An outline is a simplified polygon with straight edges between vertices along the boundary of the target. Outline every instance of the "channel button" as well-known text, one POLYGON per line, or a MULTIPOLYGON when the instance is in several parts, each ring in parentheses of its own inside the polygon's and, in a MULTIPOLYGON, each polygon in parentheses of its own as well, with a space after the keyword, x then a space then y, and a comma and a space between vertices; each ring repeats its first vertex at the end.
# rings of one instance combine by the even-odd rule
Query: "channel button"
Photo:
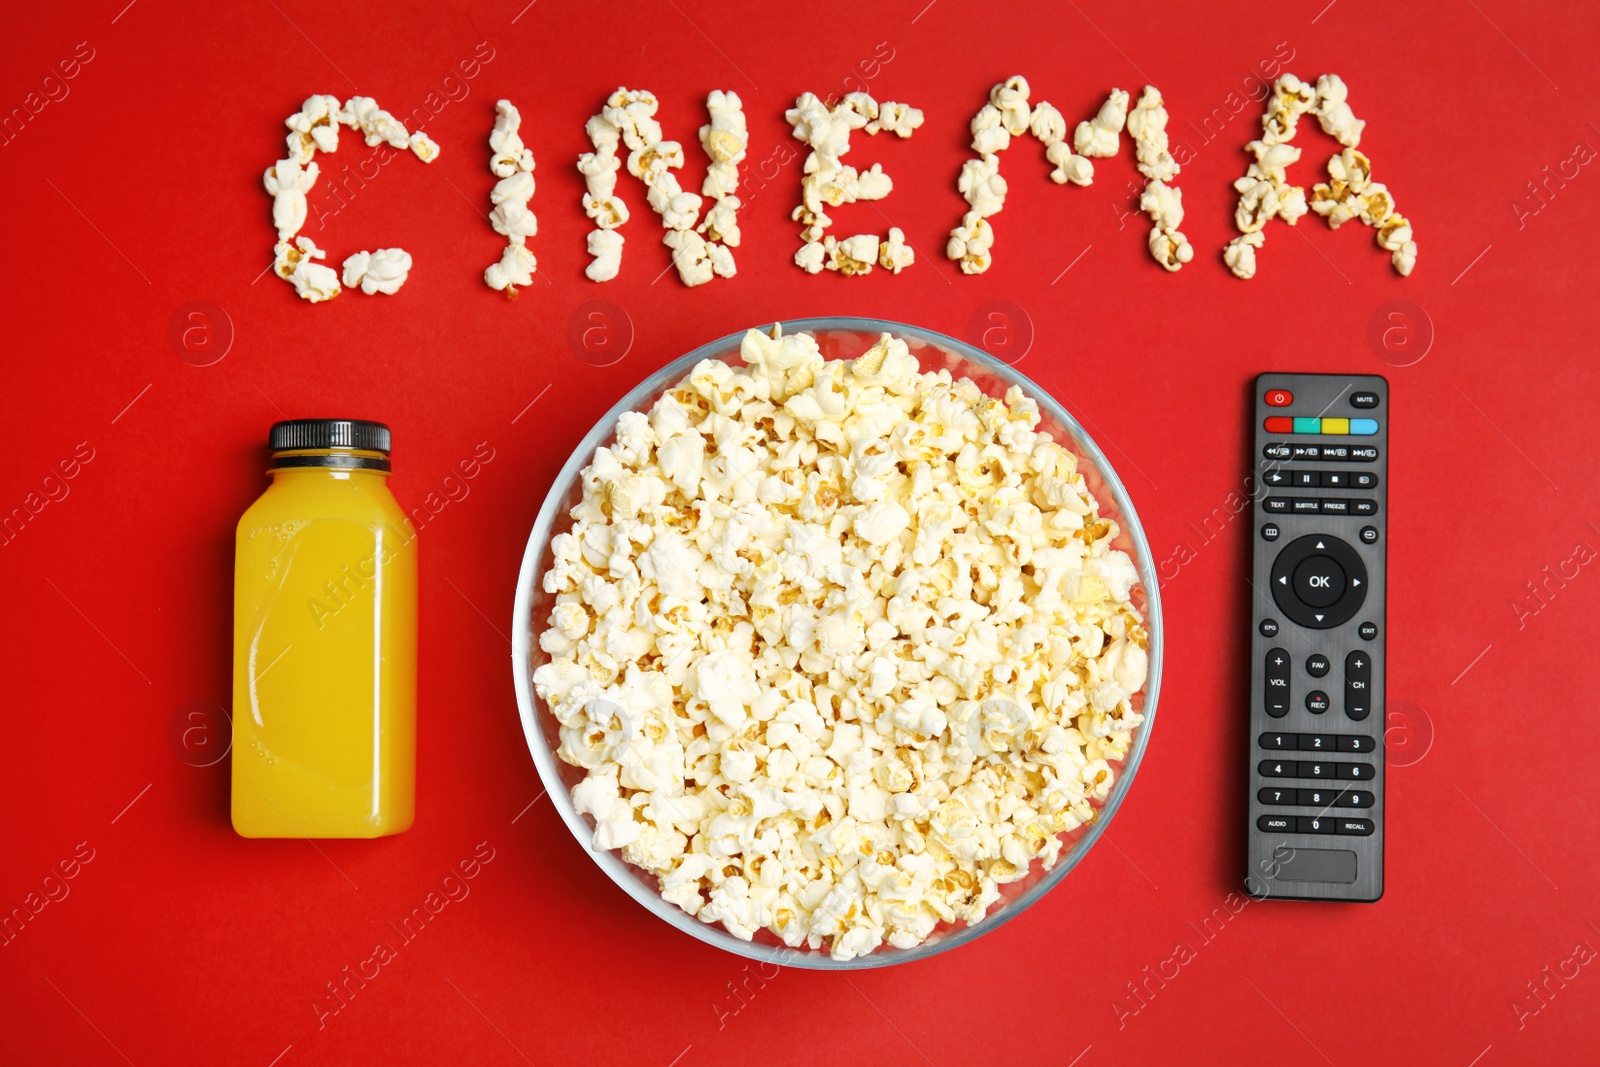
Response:
POLYGON ((1345 661, 1345 712, 1348 718, 1358 721, 1364 720, 1371 712, 1372 667, 1371 656, 1359 649, 1348 654, 1345 661))

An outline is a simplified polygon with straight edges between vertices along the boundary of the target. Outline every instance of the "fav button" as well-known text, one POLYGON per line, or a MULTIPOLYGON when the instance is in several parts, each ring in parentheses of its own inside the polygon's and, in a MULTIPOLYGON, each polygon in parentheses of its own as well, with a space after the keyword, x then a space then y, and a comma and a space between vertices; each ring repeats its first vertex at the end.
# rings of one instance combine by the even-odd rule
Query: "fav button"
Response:
POLYGON ((1266 391, 1264 399, 1267 406, 1282 407, 1290 405, 1294 399, 1291 391, 1280 389, 1266 391))
MULTIPOLYGON (((1352 435, 1375 435, 1378 431, 1378 424, 1375 419, 1365 418, 1355 418, 1348 420, 1349 426, 1348 433, 1352 435)), ((1326 422, 1330 420, 1322 420, 1326 422)))

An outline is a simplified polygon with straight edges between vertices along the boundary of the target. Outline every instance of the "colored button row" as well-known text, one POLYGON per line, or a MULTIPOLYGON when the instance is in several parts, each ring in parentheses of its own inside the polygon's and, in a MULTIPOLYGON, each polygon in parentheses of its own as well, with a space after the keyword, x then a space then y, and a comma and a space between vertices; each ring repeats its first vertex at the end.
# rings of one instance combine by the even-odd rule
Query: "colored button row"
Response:
POLYGON ((1275 416, 1266 418, 1263 426, 1267 432, 1278 433, 1365 436, 1374 435, 1378 430, 1377 420, 1368 418, 1300 417, 1275 416))

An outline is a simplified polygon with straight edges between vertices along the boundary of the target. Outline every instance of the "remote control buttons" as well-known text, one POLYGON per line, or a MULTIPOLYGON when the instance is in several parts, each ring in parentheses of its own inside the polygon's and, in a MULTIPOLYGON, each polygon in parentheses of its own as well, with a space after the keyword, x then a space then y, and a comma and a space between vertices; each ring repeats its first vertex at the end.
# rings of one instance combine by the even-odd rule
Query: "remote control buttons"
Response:
POLYGON ((1296 567, 1291 578, 1290 587, 1300 601, 1313 607, 1325 608, 1338 602, 1345 592, 1347 582, 1344 569, 1329 555, 1316 554, 1303 559, 1296 567))
POLYGON ((1274 600, 1282 612, 1298 625, 1311 629, 1328 629, 1345 623, 1361 608, 1367 593, 1367 571, 1359 555, 1344 541, 1327 534, 1313 534, 1298 538, 1282 548, 1273 563, 1270 580, 1274 600))
POLYGON ((1289 498, 1272 497, 1262 500, 1262 507, 1264 512, 1277 514, 1290 512, 1291 508, 1289 498))
POLYGON ((1275 647, 1268 651, 1265 658, 1264 704, 1266 713, 1273 717, 1281 718, 1289 712, 1291 658, 1284 649, 1275 647))
POLYGON ((1275 637, 1279 631, 1279 624, 1276 619, 1267 618, 1262 620, 1259 626, 1259 631, 1264 637, 1275 637))
POLYGON ((1306 672, 1313 677, 1319 678, 1325 676, 1330 669, 1331 663, 1325 655, 1318 653, 1313 653, 1307 660, 1305 666, 1306 672))
POLYGON ((1368 436, 1377 434, 1379 426, 1376 420, 1365 418, 1348 419, 1348 433, 1352 435, 1368 436))
POLYGON ((1295 420, 1289 417, 1281 416, 1269 417, 1264 420, 1264 429, 1270 433, 1292 433, 1297 432, 1295 428, 1295 420))
POLYGON ((1314 714, 1321 714, 1327 711, 1330 706, 1330 702, 1327 694, 1319 690, 1314 690, 1307 694, 1305 701, 1307 710, 1314 714))
POLYGON ((1266 471, 1263 475, 1263 480, 1264 484, 1274 487, 1283 487, 1290 484, 1290 477, 1288 473, 1276 468, 1266 471))
POLYGON ((1370 641, 1375 639, 1378 634, 1378 628, 1376 624, 1369 621, 1361 623, 1358 629, 1358 634, 1362 640, 1370 641))
POLYGON ((1283 460, 1291 458, 1293 453, 1293 446, 1282 442, 1273 442, 1264 446, 1263 454, 1266 459, 1283 460))
POLYGON ((1355 471, 1349 475, 1350 481, 1350 487, 1358 489, 1372 489, 1378 484, 1378 477, 1374 472, 1366 471, 1355 471))
POLYGON ((1297 487, 1315 487, 1319 485, 1319 472, 1312 470, 1298 470, 1292 473, 1292 484, 1297 487))
POLYGON ((1336 825, 1336 833, 1340 835, 1369 836, 1374 832, 1374 821, 1369 818, 1341 818, 1334 821, 1336 825))
POLYGON ((1313 807, 1325 809, 1329 807, 1358 808, 1369 808, 1373 806, 1375 796, 1370 792, 1351 790, 1340 791, 1332 788, 1308 789, 1295 789, 1283 787, 1267 787, 1259 790, 1257 794, 1258 801, 1263 805, 1313 807))
POLYGON ((1266 392, 1264 396, 1264 401, 1268 406, 1283 407, 1290 405, 1293 401, 1293 393, 1283 389, 1273 389, 1266 392))
POLYGON ((1269 522, 1263 525, 1260 532, 1263 539, 1270 542, 1277 540, 1281 533, 1280 529, 1276 523, 1269 522))
POLYGON ((1372 709, 1371 692, 1372 687, 1371 676, 1372 663, 1370 655, 1358 650, 1348 654, 1345 661, 1345 713, 1351 720, 1360 721, 1366 719, 1372 709))
POLYGON ((1379 397, 1377 393, 1368 391, 1351 392, 1350 399, 1351 406, 1361 409, 1368 409, 1377 407, 1379 403, 1379 397))
POLYGON ((1379 532, 1375 527, 1367 526, 1361 529, 1359 535, 1361 541, 1365 544, 1375 544, 1379 538, 1379 532))
POLYGON ((1282 815, 1262 815, 1259 819, 1257 824, 1259 829, 1264 832, 1295 832, 1295 817, 1282 815))

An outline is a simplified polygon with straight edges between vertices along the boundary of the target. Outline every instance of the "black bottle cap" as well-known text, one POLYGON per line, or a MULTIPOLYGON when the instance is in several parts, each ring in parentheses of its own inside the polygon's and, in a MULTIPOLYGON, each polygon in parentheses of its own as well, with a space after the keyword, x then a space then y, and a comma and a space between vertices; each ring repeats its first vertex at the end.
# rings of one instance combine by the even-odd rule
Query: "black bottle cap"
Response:
POLYGON ((378 422, 342 419, 303 419, 278 422, 271 427, 269 434, 269 447, 273 452, 327 449, 347 449, 382 452, 386 455, 391 451, 391 433, 388 426, 378 422))

